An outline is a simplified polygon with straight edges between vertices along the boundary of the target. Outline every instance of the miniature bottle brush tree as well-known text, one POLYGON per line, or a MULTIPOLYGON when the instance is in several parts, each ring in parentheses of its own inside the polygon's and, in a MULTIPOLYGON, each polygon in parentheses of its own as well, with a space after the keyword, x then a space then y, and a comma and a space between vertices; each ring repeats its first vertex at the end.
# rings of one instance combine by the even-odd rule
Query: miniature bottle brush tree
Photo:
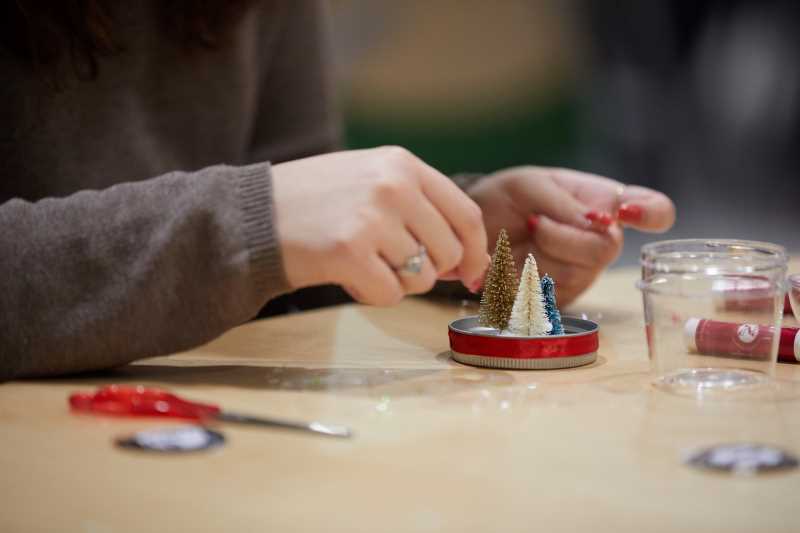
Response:
POLYGON ((490 327, 507 334, 526 336, 560 335, 564 334, 560 313, 556 304, 554 280, 547 274, 540 279, 536 262, 532 254, 527 255, 521 279, 517 282, 514 261, 508 236, 505 230, 500 230, 489 271, 486 279, 480 304, 479 325, 486 327, 490 327))
POLYGON ((555 282, 549 275, 545 274, 541 279, 541 287, 544 300, 544 306, 546 315, 548 320, 552 326, 550 333, 552 335, 561 335, 565 333, 562 325, 560 312, 557 307, 555 293, 555 282))
POLYGON ((512 311, 508 327, 508 332, 514 335, 529 336, 539 336, 548 335, 553 328, 546 315, 541 283, 536 262, 532 254, 528 254, 526 259, 512 311))
POLYGON ((516 270, 508 236, 505 230, 501 229, 499 233, 491 264, 485 282, 480 304, 479 323, 482 326, 503 330, 508 326, 515 298, 517 287, 516 270))

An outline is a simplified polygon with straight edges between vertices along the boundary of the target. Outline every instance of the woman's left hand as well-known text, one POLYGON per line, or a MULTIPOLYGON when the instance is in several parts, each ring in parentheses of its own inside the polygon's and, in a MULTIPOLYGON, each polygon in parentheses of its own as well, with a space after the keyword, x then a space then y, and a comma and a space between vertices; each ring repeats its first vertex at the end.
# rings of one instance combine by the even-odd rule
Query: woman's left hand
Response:
POLYGON ((622 251, 624 225, 646 232, 664 232, 674 224, 675 208, 671 200, 662 193, 640 186, 625 186, 612 179, 566 169, 524 166, 501 170, 481 180, 466 191, 482 209, 490 245, 494 242, 501 227, 507 230, 519 269, 528 252, 534 253, 541 272, 550 274, 556 281, 559 303, 565 305, 574 300, 622 251))

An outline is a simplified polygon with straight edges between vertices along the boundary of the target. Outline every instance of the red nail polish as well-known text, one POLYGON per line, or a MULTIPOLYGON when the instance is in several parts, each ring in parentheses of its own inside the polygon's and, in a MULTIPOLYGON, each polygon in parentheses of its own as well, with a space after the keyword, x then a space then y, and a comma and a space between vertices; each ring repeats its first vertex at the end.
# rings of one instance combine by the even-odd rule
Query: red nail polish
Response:
POLYGON ((475 282, 469 286, 468 289, 471 293, 476 294, 480 291, 482 284, 481 282, 475 282))
POLYGON ((620 221, 628 223, 640 223, 643 218, 644 211, 642 207, 638 205, 627 204, 623 204, 619 206, 618 217, 620 221))
POLYGON ((610 226, 613 221, 613 219, 610 214, 602 212, 590 211, 585 216, 585 218, 594 224, 598 226, 606 227, 610 226))
POLYGON ((486 275, 488 271, 488 267, 487 270, 467 287, 470 292, 475 293, 479 292, 483 285, 485 281, 486 275))
POLYGON ((535 214, 531 214, 527 219, 527 228, 529 233, 534 233, 538 227, 539 221, 539 216, 535 214))

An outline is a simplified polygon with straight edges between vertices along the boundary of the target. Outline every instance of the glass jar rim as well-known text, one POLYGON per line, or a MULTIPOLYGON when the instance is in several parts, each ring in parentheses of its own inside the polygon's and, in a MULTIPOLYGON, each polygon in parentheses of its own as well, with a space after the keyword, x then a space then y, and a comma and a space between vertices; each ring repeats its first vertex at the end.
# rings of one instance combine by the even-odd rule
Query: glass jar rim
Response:
POLYGON ((785 248, 777 244, 760 241, 729 239, 672 239, 644 244, 641 249, 640 264, 651 273, 672 273, 676 274, 706 272, 710 274, 752 273, 786 269, 788 258, 785 248), (737 251, 754 254, 754 260, 746 263, 726 262, 724 255, 714 261, 710 261, 701 254, 716 252, 730 252, 730 259, 735 259, 737 251))

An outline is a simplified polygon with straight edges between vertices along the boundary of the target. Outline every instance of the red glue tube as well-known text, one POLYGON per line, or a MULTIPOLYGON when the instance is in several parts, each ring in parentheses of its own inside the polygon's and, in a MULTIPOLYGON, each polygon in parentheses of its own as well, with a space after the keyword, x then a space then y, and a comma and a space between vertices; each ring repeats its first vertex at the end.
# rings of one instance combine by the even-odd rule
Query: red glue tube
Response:
MULTIPOLYGON (((754 324, 741 324, 694 318, 689 318, 684 327, 685 342, 690 351, 706 355, 751 357, 762 354, 769 353, 771 347, 773 327, 754 324)), ((792 327, 783 327, 780 333, 778 360, 782 362, 800 363, 800 328, 792 327)))

